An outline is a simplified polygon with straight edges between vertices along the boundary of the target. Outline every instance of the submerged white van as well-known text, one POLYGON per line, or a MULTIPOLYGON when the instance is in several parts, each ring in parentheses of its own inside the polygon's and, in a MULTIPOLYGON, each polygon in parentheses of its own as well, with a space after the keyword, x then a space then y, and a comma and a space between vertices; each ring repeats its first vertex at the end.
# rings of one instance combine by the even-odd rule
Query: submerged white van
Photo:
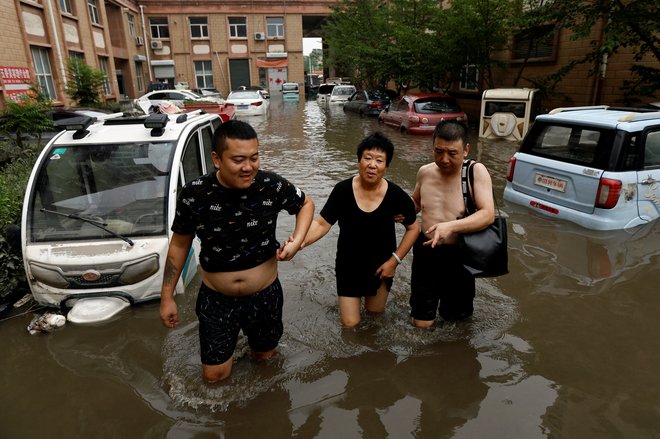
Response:
MULTIPOLYGON (((64 120, 65 128, 45 146, 35 165, 27 185, 22 216, 21 233, 24 264, 28 282, 35 300, 40 304, 60 308, 73 323, 87 323, 108 319, 127 306, 160 297, 162 274, 171 235, 170 226, 173 220, 178 190, 187 182, 214 169, 210 153, 213 132, 222 122, 218 114, 207 114, 199 110, 183 114, 156 114, 140 117, 126 117, 120 113, 107 116, 102 120, 85 117, 64 120)), ((196 239, 177 287, 177 293, 181 293, 197 271, 198 243, 196 239)))

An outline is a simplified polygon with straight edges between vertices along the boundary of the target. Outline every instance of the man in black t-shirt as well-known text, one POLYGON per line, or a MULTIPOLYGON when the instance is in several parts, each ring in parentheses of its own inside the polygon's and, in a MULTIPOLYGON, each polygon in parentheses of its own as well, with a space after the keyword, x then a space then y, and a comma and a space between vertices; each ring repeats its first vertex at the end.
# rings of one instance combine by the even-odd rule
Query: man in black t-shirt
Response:
POLYGON ((283 296, 278 277, 277 262, 291 259, 299 250, 313 217, 314 203, 302 191, 277 174, 259 170, 260 163, 257 134, 250 125, 241 121, 233 120, 222 124, 214 134, 212 156, 216 171, 189 182, 182 190, 178 199, 175 219, 172 228, 173 234, 168 253, 161 294, 160 317, 166 327, 175 328, 178 322, 178 312, 174 297, 174 291, 189 252, 193 238, 197 235, 201 241, 200 263, 203 270, 203 280, 197 300, 196 309, 199 322, 201 356, 204 379, 210 383, 227 378, 231 372, 234 351, 240 329, 247 337, 254 359, 269 359, 273 354, 283 332, 282 315, 283 296), (277 216, 282 209, 296 216, 295 230, 281 247, 275 236, 277 216))

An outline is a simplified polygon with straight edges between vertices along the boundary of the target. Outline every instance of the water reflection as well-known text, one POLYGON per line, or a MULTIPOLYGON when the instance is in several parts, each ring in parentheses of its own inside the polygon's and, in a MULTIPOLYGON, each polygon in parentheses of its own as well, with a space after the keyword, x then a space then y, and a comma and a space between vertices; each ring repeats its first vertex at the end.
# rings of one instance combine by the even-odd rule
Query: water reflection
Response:
POLYGON ((511 230, 509 237, 510 258, 522 265, 521 271, 531 280, 539 285, 539 289, 549 294, 597 294, 608 290, 613 284, 628 281, 641 271, 655 268, 650 264, 654 257, 660 254, 660 223, 656 222, 630 230, 600 231, 590 231, 570 223, 553 221, 526 211, 516 206, 507 205, 506 209, 509 214, 509 223, 511 230))

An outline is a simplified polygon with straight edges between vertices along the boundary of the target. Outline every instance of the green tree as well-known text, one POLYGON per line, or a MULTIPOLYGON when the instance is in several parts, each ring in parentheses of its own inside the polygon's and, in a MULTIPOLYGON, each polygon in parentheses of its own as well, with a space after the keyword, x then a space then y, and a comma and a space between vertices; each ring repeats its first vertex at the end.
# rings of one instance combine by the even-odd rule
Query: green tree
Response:
POLYGON ((336 4, 323 30, 324 40, 331 49, 324 54, 324 65, 333 67, 340 72, 345 72, 353 78, 354 82, 363 84, 367 86, 384 86, 391 77, 385 64, 389 42, 387 16, 384 12, 387 8, 387 2, 383 0, 343 0, 336 4))
POLYGON ((65 92, 81 106, 88 106, 97 107, 101 102, 101 92, 106 76, 103 72, 97 70, 88 65, 83 61, 77 58, 69 58, 68 65, 68 78, 65 92))
POLYGON ((503 63, 497 60, 497 53, 505 48, 510 34, 511 20, 515 15, 516 3, 512 1, 484 0, 454 0, 450 7, 440 11, 440 16, 436 25, 442 52, 445 56, 444 65, 446 86, 454 82, 460 80, 465 67, 469 65, 477 68, 486 88, 492 88, 496 86, 494 79, 494 69, 503 67, 503 63))
POLYGON ((0 133, 12 139, 18 148, 22 150, 26 148, 25 139, 31 136, 37 136, 37 145, 41 145, 41 137, 42 133, 52 128, 53 124, 48 115, 52 110, 52 102, 46 98, 33 86, 30 93, 23 96, 21 104, 10 101, 6 101, 6 108, 2 112, 0 116, 0 133))
MULTIPOLYGON (((574 60, 547 77, 526 79, 538 86, 549 88, 548 93, 578 64, 587 63, 591 65, 590 75, 604 74, 609 58, 624 48, 632 49, 635 63, 630 67, 631 78, 624 82, 623 90, 627 101, 632 104, 641 97, 657 96, 660 89, 660 69, 654 66, 660 62, 660 3, 656 0, 565 0, 559 1, 535 0, 526 2, 524 10, 517 15, 514 31, 528 39, 531 49, 535 42, 560 29, 571 32, 572 40, 585 39, 590 41, 591 49, 585 56, 574 60), (597 31, 602 25, 602 31, 597 31)), ((522 76, 523 63, 517 78, 522 76)))
POLYGON ((496 64, 494 53, 504 47, 508 36, 508 28, 514 7, 511 1, 481 0, 454 0, 448 8, 442 8, 436 0, 343 0, 337 4, 324 29, 324 34, 328 44, 332 49, 328 54, 326 64, 348 69, 356 80, 371 86, 383 86, 393 79, 400 91, 410 88, 435 89, 439 87, 445 89, 459 79, 466 65, 474 65, 479 69, 488 84, 492 86, 492 68, 496 64))

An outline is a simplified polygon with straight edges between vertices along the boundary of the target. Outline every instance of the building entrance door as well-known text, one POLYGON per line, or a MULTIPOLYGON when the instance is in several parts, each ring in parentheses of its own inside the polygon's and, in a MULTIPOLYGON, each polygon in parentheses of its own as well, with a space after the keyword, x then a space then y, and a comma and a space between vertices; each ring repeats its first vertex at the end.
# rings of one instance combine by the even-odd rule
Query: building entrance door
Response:
POLYGON ((230 59, 229 64, 231 83, 231 90, 235 90, 242 86, 250 87, 251 83, 250 84, 249 66, 249 60, 245 59, 230 59))

